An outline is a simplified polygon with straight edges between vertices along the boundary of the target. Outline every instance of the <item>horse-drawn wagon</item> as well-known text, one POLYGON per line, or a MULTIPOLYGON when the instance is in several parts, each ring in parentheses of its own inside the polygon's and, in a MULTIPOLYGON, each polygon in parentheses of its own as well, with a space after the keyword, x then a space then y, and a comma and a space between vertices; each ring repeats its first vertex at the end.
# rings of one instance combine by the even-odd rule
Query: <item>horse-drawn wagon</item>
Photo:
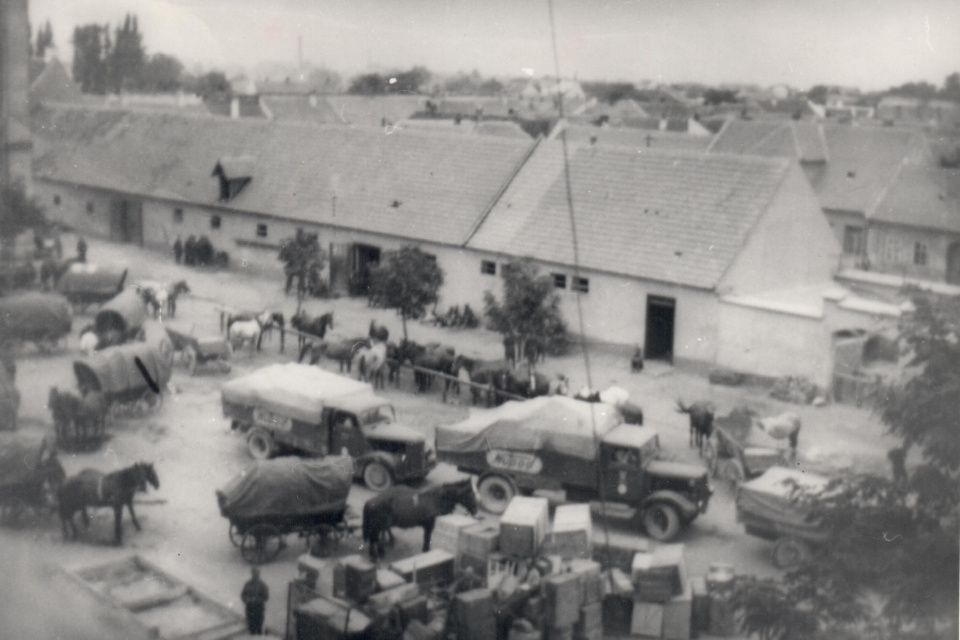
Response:
POLYGON ((803 563, 809 557, 812 547, 826 542, 830 536, 830 528, 824 520, 813 516, 809 507, 801 498, 805 497, 812 498, 821 493, 829 482, 827 478, 811 473, 776 467, 768 470, 760 476, 741 485, 736 502, 736 517, 748 534, 775 542, 772 555, 774 563, 781 569, 792 569, 803 563))
POLYGON ((42 353, 56 348, 70 331, 72 324, 72 310, 66 298, 58 294, 34 292, 29 292, 7 297, 0 297, 0 349, 6 350, 18 347, 24 342, 33 342, 42 353))
POLYGON ((165 327, 175 352, 191 376, 195 374, 197 367, 201 365, 217 364, 222 372, 227 373, 231 370, 230 361, 233 351, 230 341, 224 336, 209 336, 197 337, 191 333, 173 328, 167 323, 165 327))
POLYGON ((102 393, 109 412, 114 413, 124 409, 143 414, 162 405, 163 391, 171 377, 173 354, 173 348, 168 337, 108 348, 93 355, 74 362, 73 368, 81 394, 85 395, 90 392, 102 393))
POLYGON ((348 457, 331 457, 309 460, 290 457, 260 462, 250 469, 238 475, 216 494, 221 514, 230 521, 229 537, 246 561, 254 565, 272 561, 285 545, 284 537, 292 532, 307 540, 308 549, 317 543, 320 549, 329 549, 349 530, 345 521, 346 503, 353 477, 353 461, 348 457))
POLYGON ((711 474, 715 477, 723 479, 735 490, 743 480, 755 478, 774 466, 787 464, 790 448, 786 439, 778 438, 764 430, 750 410, 737 409, 727 416, 714 418, 713 430, 704 448, 704 456, 711 474))
POLYGON ((118 271, 89 263, 74 263, 57 281, 56 285, 57 291, 64 295, 73 306, 81 310, 92 304, 102 304, 113 298, 123 290, 127 274, 127 270, 118 271))
POLYGON ((27 439, 20 435, 6 434, 0 440, 0 516, 4 522, 18 520, 27 510, 44 511, 51 511, 54 504, 53 497, 65 478, 65 473, 57 457, 56 452, 44 439, 27 439))
POLYGON ((97 312, 94 318, 93 330, 100 339, 102 345, 115 345, 143 337, 143 328, 147 315, 145 301, 137 289, 131 287, 123 290, 104 303, 97 312))

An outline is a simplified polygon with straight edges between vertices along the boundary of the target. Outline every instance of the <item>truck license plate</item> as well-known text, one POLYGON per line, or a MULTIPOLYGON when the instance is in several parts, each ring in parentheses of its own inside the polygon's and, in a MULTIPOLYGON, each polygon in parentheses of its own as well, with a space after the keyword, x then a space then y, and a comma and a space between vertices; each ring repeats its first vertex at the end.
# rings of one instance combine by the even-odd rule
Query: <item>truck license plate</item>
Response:
POLYGON ((490 449, 486 455, 488 466, 499 469, 520 472, 528 474, 538 474, 542 469, 542 462, 536 455, 524 453, 494 449, 490 449))

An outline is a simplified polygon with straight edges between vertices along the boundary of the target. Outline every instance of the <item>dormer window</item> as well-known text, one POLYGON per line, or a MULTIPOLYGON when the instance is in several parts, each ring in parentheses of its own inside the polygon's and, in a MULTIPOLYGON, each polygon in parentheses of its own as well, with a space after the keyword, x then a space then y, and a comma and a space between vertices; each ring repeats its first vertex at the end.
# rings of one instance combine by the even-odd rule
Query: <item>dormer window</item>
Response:
POLYGON ((211 175, 219 179, 219 201, 227 201, 237 196, 244 186, 252 180, 256 160, 251 156, 244 156, 226 156, 219 159, 211 175))

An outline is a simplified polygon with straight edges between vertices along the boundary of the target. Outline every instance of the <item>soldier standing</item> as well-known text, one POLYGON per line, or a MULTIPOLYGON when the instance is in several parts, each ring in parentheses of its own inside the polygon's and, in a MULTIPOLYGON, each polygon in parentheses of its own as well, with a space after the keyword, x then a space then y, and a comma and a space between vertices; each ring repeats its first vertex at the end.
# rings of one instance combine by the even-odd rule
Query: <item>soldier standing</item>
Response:
POLYGON ((263 625, 265 614, 265 605, 269 598, 269 591, 267 585, 259 578, 259 568, 253 567, 251 571, 251 578, 243 587, 241 598, 245 605, 248 630, 251 635, 263 635, 263 625))

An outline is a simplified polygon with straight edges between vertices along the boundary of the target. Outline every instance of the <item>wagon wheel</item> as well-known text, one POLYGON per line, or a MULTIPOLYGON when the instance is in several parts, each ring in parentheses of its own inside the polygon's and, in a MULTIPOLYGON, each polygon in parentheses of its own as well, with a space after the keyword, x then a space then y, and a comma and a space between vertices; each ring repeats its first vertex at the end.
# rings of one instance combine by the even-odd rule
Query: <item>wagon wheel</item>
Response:
POLYGON ((339 548, 340 542, 343 534, 341 530, 334 526, 326 524, 322 524, 318 528, 313 530, 308 534, 307 541, 308 552, 313 556, 321 558, 328 558, 336 554, 339 548))
POLYGON ((183 359, 184 365, 190 376, 195 375, 198 363, 198 355, 196 351, 192 346, 187 346, 183 352, 183 359))
POLYGON ((789 536, 778 539, 773 550, 773 560, 775 565, 779 568, 785 570, 792 570, 802 565, 810 558, 811 552, 810 546, 803 540, 789 536))
POLYGON ((723 479, 730 488, 733 493, 736 493, 740 485, 745 479, 745 472, 742 463, 736 459, 730 459, 725 466, 723 472, 723 479))
POLYGON ((719 455, 717 446, 713 439, 708 439, 704 447, 704 459, 711 476, 716 477, 718 469, 719 463, 718 459, 719 455))
POLYGON ((234 547, 240 547, 243 537, 243 536, 240 532, 238 525, 231 523, 228 532, 229 538, 234 547))
POLYGON ((240 547, 242 556, 248 563, 258 565, 271 561, 278 555, 283 546, 282 534, 276 526, 268 524, 257 524, 250 528, 243 536, 240 547))

